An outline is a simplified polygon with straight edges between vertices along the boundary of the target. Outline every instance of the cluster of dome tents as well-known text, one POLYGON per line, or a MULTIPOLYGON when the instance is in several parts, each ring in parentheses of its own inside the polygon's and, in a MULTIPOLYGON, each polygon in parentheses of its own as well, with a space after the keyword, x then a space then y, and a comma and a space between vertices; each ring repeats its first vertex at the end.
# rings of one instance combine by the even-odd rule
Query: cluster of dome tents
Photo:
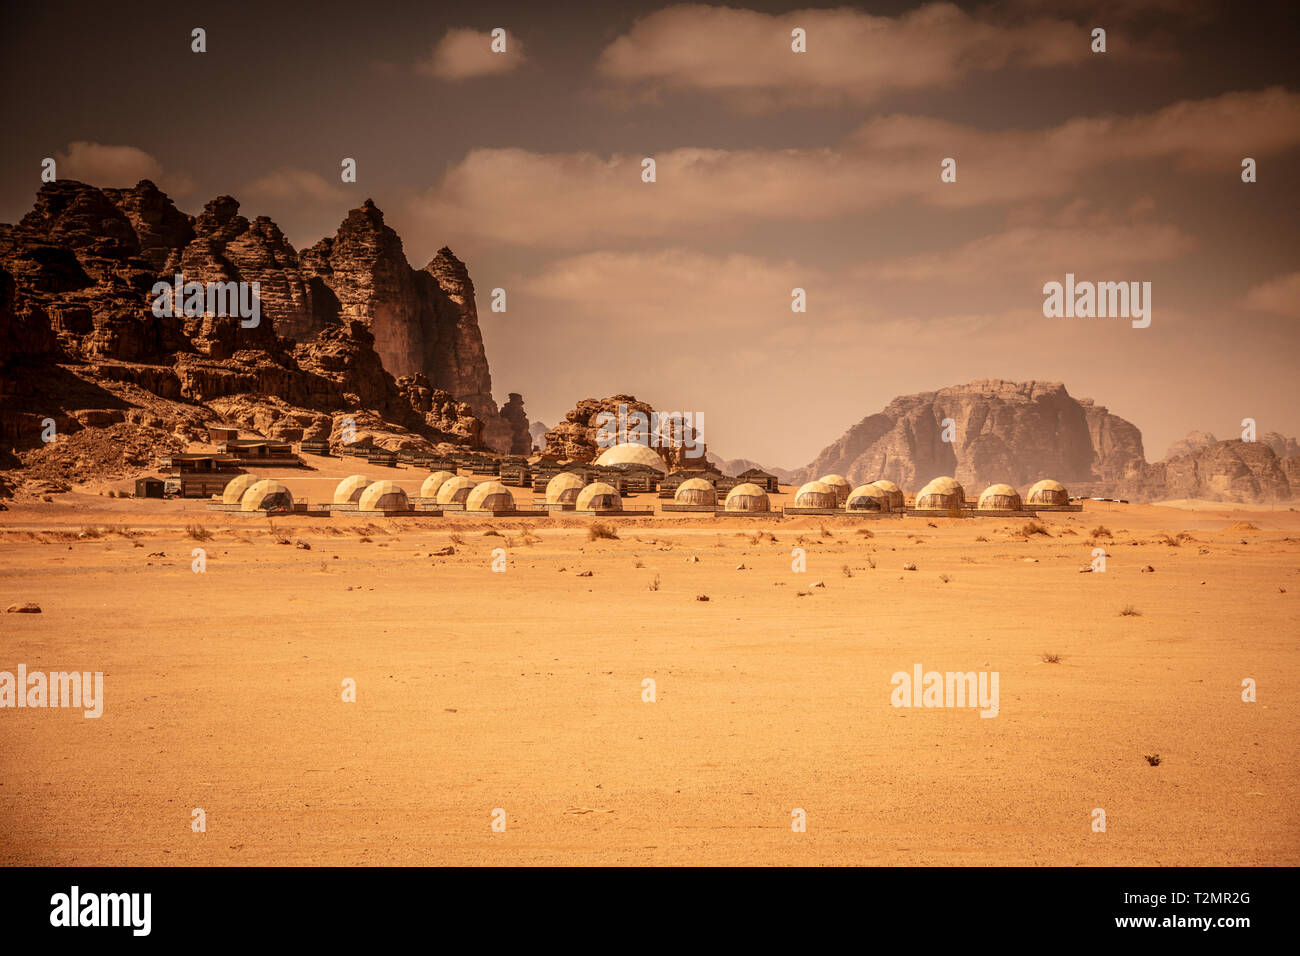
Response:
MULTIPOLYGON (((481 481, 439 470, 424 478, 418 496, 411 497, 393 480, 369 481, 365 475, 350 475, 338 483, 327 511, 393 515, 439 514, 445 511, 513 516, 542 515, 557 511, 597 514, 625 513, 621 494, 614 485, 564 470, 547 481, 540 511, 519 511, 512 493, 500 480, 481 481)), ((974 505, 968 504, 964 487, 950 476, 931 480, 916 495, 910 507, 900 486, 884 479, 854 487, 841 475, 830 474, 800 486, 785 510, 785 514, 901 515, 905 514, 998 515, 1029 513, 1025 510, 1075 510, 1065 486, 1048 478, 1033 485, 1025 499, 1009 484, 999 483, 987 487, 974 505)), ((718 488, 704 477, 690 477, 676 486, 670 511, 694 511, 727 514, 764 514, 773 511, 768 492, 756 483, 744 482, 728 490, 720 505, 718 488)), ((223 510, 271 514, 305 510, 281 482, 241 473, 228 483, 217 506, 223 510)), ((643 446, 621 445, 607 450, 598 461, 616 452, 641 464, 662 458, 643 446)))
POLYGON ((805 484, 795 493, 793 506, 786 509, 787 513, 869 513, 1018 514, 1029 508, 1041 510, 1071 508, 1068 491, 1059 482, 1049 479, 1040 480, 1031 489, 1025 501, 1011 485, 1001 483, 991 485, 981 494, 973 508, 967 502, 965 488, 954 479, 946 476, 933 479, 917 493, 911 507, 907 507, 904 492, 892 481, 880 480, 854 488, 840 475, 831 474, 805 484))

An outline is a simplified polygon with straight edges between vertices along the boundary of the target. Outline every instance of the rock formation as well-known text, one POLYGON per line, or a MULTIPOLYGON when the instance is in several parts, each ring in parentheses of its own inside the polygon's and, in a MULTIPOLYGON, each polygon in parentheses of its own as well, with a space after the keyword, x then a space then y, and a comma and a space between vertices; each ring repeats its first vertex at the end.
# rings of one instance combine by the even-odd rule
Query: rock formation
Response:
POLYGON ((1146 501, 1191 498, 1253 503, 1284 501, 1300 493, 1300 458, 1279 455, 1274 449, 1290 450, 1292 441, 1271 433, 1255 443, 1215 440, 1213 435, 1196 432, 1172 446, 1168 460, 1148 465, 1138 427, 1087 399, 1074 399, 1060 383, 987 380, 894 399, 883 411, 862 420, 793 477, 797 483, 838 472, 854 484, 885 477, 912 491, 935 476, 952 475, 970 491, 1000 481, 1022 488, 1043 477, 1057 478, 1078 495, 1117 496, 1146 501))
POLYGON ((1191 454, 1200 449, 1215 444, 1219 440, 1211 433, 1197 430, 1191 432, 1183 438, 1171 444, 1167 450, 1163 460, 1167 460, 1191 454))
MULTIPOLYGON (((115 428, 118 446, 134 448, 133 427, 161 452, 198 435, 200 424, 218 419, 276 437, 331 437, 338 442, 342 418, 356 423, 358 436, 392 447, 450 444, 525 452, 532 446, 521 398, 512 394, 504 414, 494 404, 470 280, 463 264, 444 248, 422 272, 409 269, 399 240, 371 202, 351 212, 336 235, 299 255, 269 218, 245 219, 233 197, 214 198, 198 216, 186 216, 148 180, 130 189, 101 189, 64 179, 41 187, 33 210, 15 225, 0 225, 0 432, 20 453, 6 452, 0 468, 41 461, 89 476, 107 459, 81 453, 84 469, 76 470, 77 433, 88 428, 115 428), (153 286, 179 275, 187 282, 258 283, 260 322, 246 327, 238 315, 155 313, 153 286), (39 441, 43 419, 53 418, 65 449, 39 441)), ((136 454, 128 451, 116 464, 131 468, 136 454)))
MULTIPOLYGON (((588 462, 598 457, 604 449, 598 442, 602 412, 614 416, 605 427, 611 435, 619 429, 618 417, 622 405, 629 420, 634 413, 640 413, 648 419, 655 410, 650 404, 638 401, 633 395, 620 394, 601 399, 584 399, 566 414, 565 419, 544 434, 546 454, 550 457, 588 462)), ((671 468, 696 469, 704 467, 708 447, 701 442, 693 450, 683 445, 653 448, 671 468)), ((691 442, 694 438, 694 431, 688 425, 682 441, 691 442)), ((635 421, 629 421, 627 428, 631 433, 637 426, 635 421)))
POLYGON ((383 214, 369 199, 360 207, 350 212, 334 237, 326 238, 301 254, 302 269, 316 295, 313 332, 345 318, 361 321, 370 327, 384 364, 396 377, 422 373, 434 386, 467 403, 484 425, 483 441, 489 448, 509 453, 525 444, 517 419, 506 420, 492 398, 491 378, 479 327, 473 284, 463 263, 446 246, 420 271, 409 267, 399 235, 384 223, 383 214))
POLYGON ((980 487, 998 481, 1021 485, 1049 475, 1070 483, 1118 478, 1144 463, 1140 432, 1132 425, 1087 400, 1074 400, 1062 384, 987 380, 894 399, 882 412, 866 417, 794 476, 797 481, 808 481, 829 473, 839 473, 855 484, 885 477, 906 488, 915 488, 937 476, 949 474, 968 487, 980 487))

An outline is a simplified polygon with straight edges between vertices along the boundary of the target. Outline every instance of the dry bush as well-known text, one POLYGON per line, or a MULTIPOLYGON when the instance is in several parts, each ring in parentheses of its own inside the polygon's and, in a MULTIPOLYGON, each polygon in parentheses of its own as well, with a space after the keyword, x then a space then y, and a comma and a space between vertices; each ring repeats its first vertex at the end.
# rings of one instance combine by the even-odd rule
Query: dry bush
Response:
POLYGON ((185 533, 186 537, 199 541, 203 541, 210 540, 214 535, 200 524, 190 524, 186 526, 185 533))
POLYGON ((1022 527, 1019 533, 1025 537, 1029 537, 1036 534, 1051 537, 1047 529, 1039 522, 1031 520, 1025 523, 1022 527))
POLYGON ((827 528, 824 524, 819 524, 819 532, 821 536, 828 538, 834 537, 833 532, 827 528))
POLYGON ((846 564, 842 566, 841 570, 843 574, 846 578, 852 578, 853 574, 852 569, 846 564))
POLYGON ((102 536, 102 532, 98 527, 91 525, 87 525, 82 527, 78 537, 92 538, 96 539, 102 536))
POLYGON ((982 542, 987 543, 989 540, 985 535, 980 535, 975 538, 976 543, 982 542))
POLYGON ((460 546, 465 544, 463 536, 458 533, 454 533, 450 535, 449 539, 452 544, 460 546))
POLYGON ((874 537, 874 532, 869 529, 865 528, 859 528, 856 532, 857 534, 866 538, 870 539, 874 537))
POLYGON ((653 592, 660 590, 660 577, 657 573, 651 582, 648 586, 648 590, 653 592))
POLYGON ((1060 663, 1062 659, 1061 655, 1057 653, 1046 652, 1042 654, 1042 661, 1046 663, 1060 663))
POLYGON ((612 539, 617 540, 619 536, 616 528, 611 524, 597 521, 592 523, 588 529, 588 540, 593 541, 604 539, 612 539))
POLYGON ((1094 539, 1104 537, 1109 538, 1113 538, 1111 531, 1103 525, 1099 525, 1090 532, 1090 534, 1094 539))
POLYGON ((952 579, 947 573, 938 576, 942 583, 949 583, 952 579))
POLYGON ((1120 612, 1120 616, 1141 616, 1141 612, 1132 605, 1126 605, 1120 612))

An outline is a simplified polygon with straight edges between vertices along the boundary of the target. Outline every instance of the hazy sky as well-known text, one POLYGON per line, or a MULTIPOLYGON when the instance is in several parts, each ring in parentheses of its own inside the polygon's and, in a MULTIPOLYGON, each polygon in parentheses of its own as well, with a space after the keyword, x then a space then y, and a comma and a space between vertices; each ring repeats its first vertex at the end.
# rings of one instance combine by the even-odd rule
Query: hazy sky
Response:
POLYGON ((578 399, 629 391, 665 410, 702 411, 713 451, 796 467, 894 396, 984 378, 1058 380, 1140 426, 1151 461, 1193 428, 1235 438, 1248 415, 1264 430, 1298 434, 1300 91, 1295 3, 1009 1, 987 4, 773 5, 315 3, 295 12, 273 4, 27 4, 1 14, 0 221, 16 222, 31 206, 44 156, 57 158, 60 176, 112 187, 151 177, 191 214, 219 193, 237 196, 245 216, 270 215, 300 249, 335 231, 349 208, 373 197, 419 268, 445 243, 466 261, 479 292, 480 317, 498 399, 521 391, 530 417, 554 424, 578 399), (1080 280, 1151 282, 1152 325, 1139 330, 1122 318, 1044 318, 1042 286, 1071 272, 1080 280), (358 183, 339 182, 341 158, 357 159, 358 183), (488 290, 506 288, 508 312, 490 312, 488 290), (506 29, 507 53, 489 51, 489 30, 506 29), (1242 158, 1258 161, 1258 182, 1241 182, 1242 158), (206 29, 207 53, 191 53, 192 28, 206 29), (806 289, 807 313, 791 312, 792 288, 806 289), (656 159, 657 182, 641 182, 642 158, 656 159), (1106 29, 1107 52, 1091 52, 1093 28, 1106 29), (956 159, 956 182, 940 181, 943 158, 956 159), (790 50, 794 28, 805 30, 807 53, 790 50))

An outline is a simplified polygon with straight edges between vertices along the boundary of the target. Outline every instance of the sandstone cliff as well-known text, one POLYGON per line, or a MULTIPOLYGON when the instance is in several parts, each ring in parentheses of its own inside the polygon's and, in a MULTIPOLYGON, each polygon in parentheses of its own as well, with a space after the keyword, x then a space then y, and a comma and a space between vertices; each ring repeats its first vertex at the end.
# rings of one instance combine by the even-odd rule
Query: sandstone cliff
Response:
MULTIPOLYGON (((514 394, 504 417, 493 403, 470 282, 462 264, 445 249, 419 274, 406 265, 400 242, 371 203, 351 212, 337 236, 299 256, 269 218, 245 219, 233 197, 217 197, 196 216, 185 216, 148 180, 130 189, 99 189, 71 180, 42 186, 33 209, 17 225, 0 225, 0 430, 20 454, 7 453, 0 467, 74 467, 74 477, 92 476, 100 458, 67 451, 89 441, 83 429, 113 428, 121 447, 140 445, 128 433, 134 428, 162 451, 197 435, 201 424, 219 419, 276 437, 339 437, 338 421, 351 417, 360 435, 391 447, 450 443, 479 448, 486 439, 507 450, 529 441, 521 399, 514 394), (179 274, 188 282, 259 282, 260 322, 247 328, 233 315, 158 316, 153 309, 153 285, 179 274), (38 441, 43 419, 52 417, 68 448, 38 441), (170 443, 145 433, 150 428, 168 433, 170 443), (405 341, 413 351, 403 357, 397 349, 405 341)), ((123 469, 136 465, 134 452, 117 461, 123 469)))
POLYGON ((894 399, 884 410, 862 420, 794 476, 801 482, 838 472, 854 483, 885 478, 911 490, 939 475, 951 475, 970 489, 1001 481, 1022 486, 1048 474, 1070 483, 1118 478, 1144 463, 1140 432, 1135 427, 1088 400, 1077 401, 1058 383, 1021 383, 987 380, 894 399))
MULTIPOLYGON (((432 385, 467 403, 484 425, 483 442, 495 451, 524 454, 532 448, 525 423, 521 430, 517 417, 506 419, 493 400, 491 378, 479 326, 473 284, 464 265, 446 246, 420 271, 409 267, 399 235, 384 223, 382 212, 368 199, 362 206, 350 212, 334 237, 326 238, 301 254, 302 268, 315 293, 313 333, 343 318, 365 322, 375 335, 376 348, 389 371, 398 376, 423 374, 432 385)), ((513 397, 521 408, 522 398, 513 397)))

